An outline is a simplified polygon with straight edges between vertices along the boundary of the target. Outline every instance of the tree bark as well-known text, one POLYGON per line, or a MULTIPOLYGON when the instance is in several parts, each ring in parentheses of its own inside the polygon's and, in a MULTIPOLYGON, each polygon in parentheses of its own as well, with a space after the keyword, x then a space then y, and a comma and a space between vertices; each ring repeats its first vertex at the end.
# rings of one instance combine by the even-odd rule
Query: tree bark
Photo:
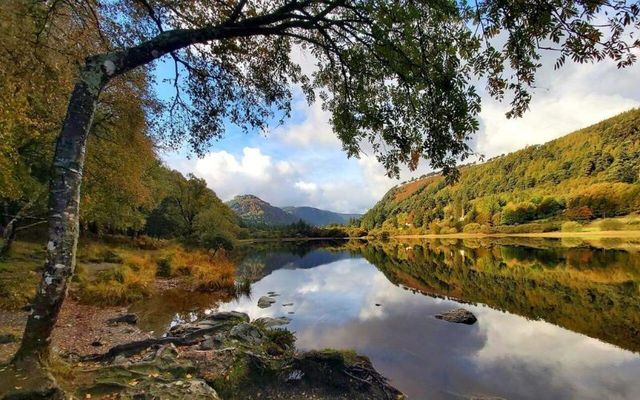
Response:
POLYGON ((67 283, 74 271, 79 225, 79 211, 80 189, 88 134, 100 91, 108 79, 108 75, 99 63, 95 60, 88 62, 81 72, 70 99, 66 117, 56 143, 50 182, 48 206, 48 222, 49 226, 46 258, 42 278, 27 322, 20 349, 13 360, 18 361, 33 359, 43 362, 48 361, 51 335, 67 291, 67 283))

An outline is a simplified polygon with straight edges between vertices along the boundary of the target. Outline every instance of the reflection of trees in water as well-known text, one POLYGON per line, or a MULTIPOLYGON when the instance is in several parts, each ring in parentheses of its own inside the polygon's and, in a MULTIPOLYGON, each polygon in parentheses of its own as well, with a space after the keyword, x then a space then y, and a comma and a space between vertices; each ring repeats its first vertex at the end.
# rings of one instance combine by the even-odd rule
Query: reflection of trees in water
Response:
POLYGON ((533 319, 541 319, 634 351, 640 351, 640 254, 626 251, 586 247, 565 248, 559 247, 542 248, 490 243, 469 248, 460 241, 453 242, 431 241, 418 244, 376 243, 359 247, 365 258, 379 268, 391 281, 429 294, 453 297, 466 301, 483 304, 533 319))
POLYGON ((346 251, 343 247, 344 241, 330 240, 320 241, 271 242, 258 243, 249 248, 243 249, 246 253, 239 256, 240 260, 237 267, 237 276, 251 280, 256 281, 279 269, 309 269, 342 259, 352 257, 354 253, 346 251))
POLYGON ((166 332, 172 324, 193 321, 204 316, 205 310, 217 308, 221 303, 230 301, 234 298, 231 294, 219 292, 212 293, 186 290, 178 288, 159 291, 147 299, 144 300, 131 306, 130 311, 139 315, 140 319, 139 324, 142 329, 146 331, 153 331, 157 334, 162 334, 166 332))

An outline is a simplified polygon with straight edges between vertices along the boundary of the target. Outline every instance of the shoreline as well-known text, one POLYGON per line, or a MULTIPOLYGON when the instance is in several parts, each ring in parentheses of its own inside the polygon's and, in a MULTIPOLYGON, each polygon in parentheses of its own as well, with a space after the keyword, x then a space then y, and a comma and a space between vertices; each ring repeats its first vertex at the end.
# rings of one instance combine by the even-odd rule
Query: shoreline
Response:
POLYGON ((634 230, 632 231, 598 231, 576 232, 564 232, 560 231, 548 232, 512 233, 491 233, 487 234, 481 233, 467 233, 445 234, 404 235, 398 235, 390 236, 390 238, 401 239, 462 239, 485 238, 525 237, 542 238, 636 238, 640 239, 640 230, 634 230))
MULTIPOLYGON (((623 230, 619 231, 596 231, 574 232, 564 232, 560 231, 546 232, 512 233, 466 233, 444 234, 419 234, 397 235, 390 235, 388 239, 470 239, 519 237, 544 238, 553 238, 557 239, 564 238, 636 238, 640 239, 640 230, 623 230)), ((320 241, 343 240, 383 240, 374 236, 364 236, 362 237, 300 237, 244 239, 238 242, 244 245, 248 244, 272 242, 320 241)))

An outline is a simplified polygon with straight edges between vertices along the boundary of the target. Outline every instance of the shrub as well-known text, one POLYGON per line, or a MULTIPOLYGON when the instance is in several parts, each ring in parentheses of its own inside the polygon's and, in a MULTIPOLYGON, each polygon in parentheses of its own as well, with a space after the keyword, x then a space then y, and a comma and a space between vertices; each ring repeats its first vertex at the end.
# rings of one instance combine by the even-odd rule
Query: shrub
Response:
POLYGON ((562 224, 561 229, 564 232, 578 232, 582 230, 582 226, 580 223, 573 221, 569 221, 562 224))
POLYGON ((594 218, 594 214, 590 207, 586 206, 576 206, 578 207, 573 207, 566 210, 565 215, 568 219, 575 221, 588 221, 594 218))
POLYGON ((599 222, 599 227, 601 231, 615 231, 622 230, 624 229, 624 225, 621 221, 613 219, 607 219, 609 220, 604 220, 599 222))
POLYGON ((173 263, 177 270, 183 275, 191 275, 194 287, 199 290, 206 291, 212 291, 223 290, 235 293, 236 289, 235 280, 235 265, 228 259, 224 250, 220 249, 214 252, 192 251, 187 252, 179 247, 173 257, 173 263))
POLYGON ((169 257, 163 257, 159 259, 158 259, 157 263, 156 276, 163 277, 170 277, 172 274, 171 262, 171 258, 169 257))
POLYGON ((476 223, 471 223, 464 226, 463 231, 465 233, 478 233, 482 231, 482 227, 480 224, 476 223))

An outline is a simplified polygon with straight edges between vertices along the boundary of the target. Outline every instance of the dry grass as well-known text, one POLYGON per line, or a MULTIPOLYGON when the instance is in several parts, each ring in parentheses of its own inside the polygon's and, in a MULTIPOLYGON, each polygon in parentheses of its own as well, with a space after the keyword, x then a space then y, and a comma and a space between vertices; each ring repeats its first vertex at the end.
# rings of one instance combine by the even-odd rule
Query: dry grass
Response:
POLYGON ((84 303, 104 305, 121 305, 128 304, 146 297, 152 292, 156 271, 156 265, 149 255, 130 255, 123 259, 123 264, 113 268, 97 273, 96 278, 90 281, 81 279, 78 294, 79 299, 84 303))
POLYGON ((94 244, 89 252, 97 262, 110 262, 102 256, 114 252, 116 256, 106 257, 113 260, 120 256, 123 262, 119 265, 97 273, 93 279, 87 278, 79 279, 78 297, 82 302, 103 305, 121 305, 128 304, 146 297, 150 295, 154 287, 154 283, 157 277, 179 279, 187 286, 196 290, 209 291, 222 291, 235 292, 236 288, 235 277, 235 266, 223 251, 209 252, 197 249, 186 249, 179 245, 169 245, 157 250, 135 250, 124 248, 118 248, 100 249, 100 245, 94 244))
POLYGON ((220 291, 218 290, 230 291, 235 290, 235 265, 228 258, 223 250, 219 250, 214 253, 201 251, 186 251, 182 249, 177 250, 171 263, 177 266, 177 270, 181 273, 187 272, 191 277, 194 288, 205 291, 220 291))

